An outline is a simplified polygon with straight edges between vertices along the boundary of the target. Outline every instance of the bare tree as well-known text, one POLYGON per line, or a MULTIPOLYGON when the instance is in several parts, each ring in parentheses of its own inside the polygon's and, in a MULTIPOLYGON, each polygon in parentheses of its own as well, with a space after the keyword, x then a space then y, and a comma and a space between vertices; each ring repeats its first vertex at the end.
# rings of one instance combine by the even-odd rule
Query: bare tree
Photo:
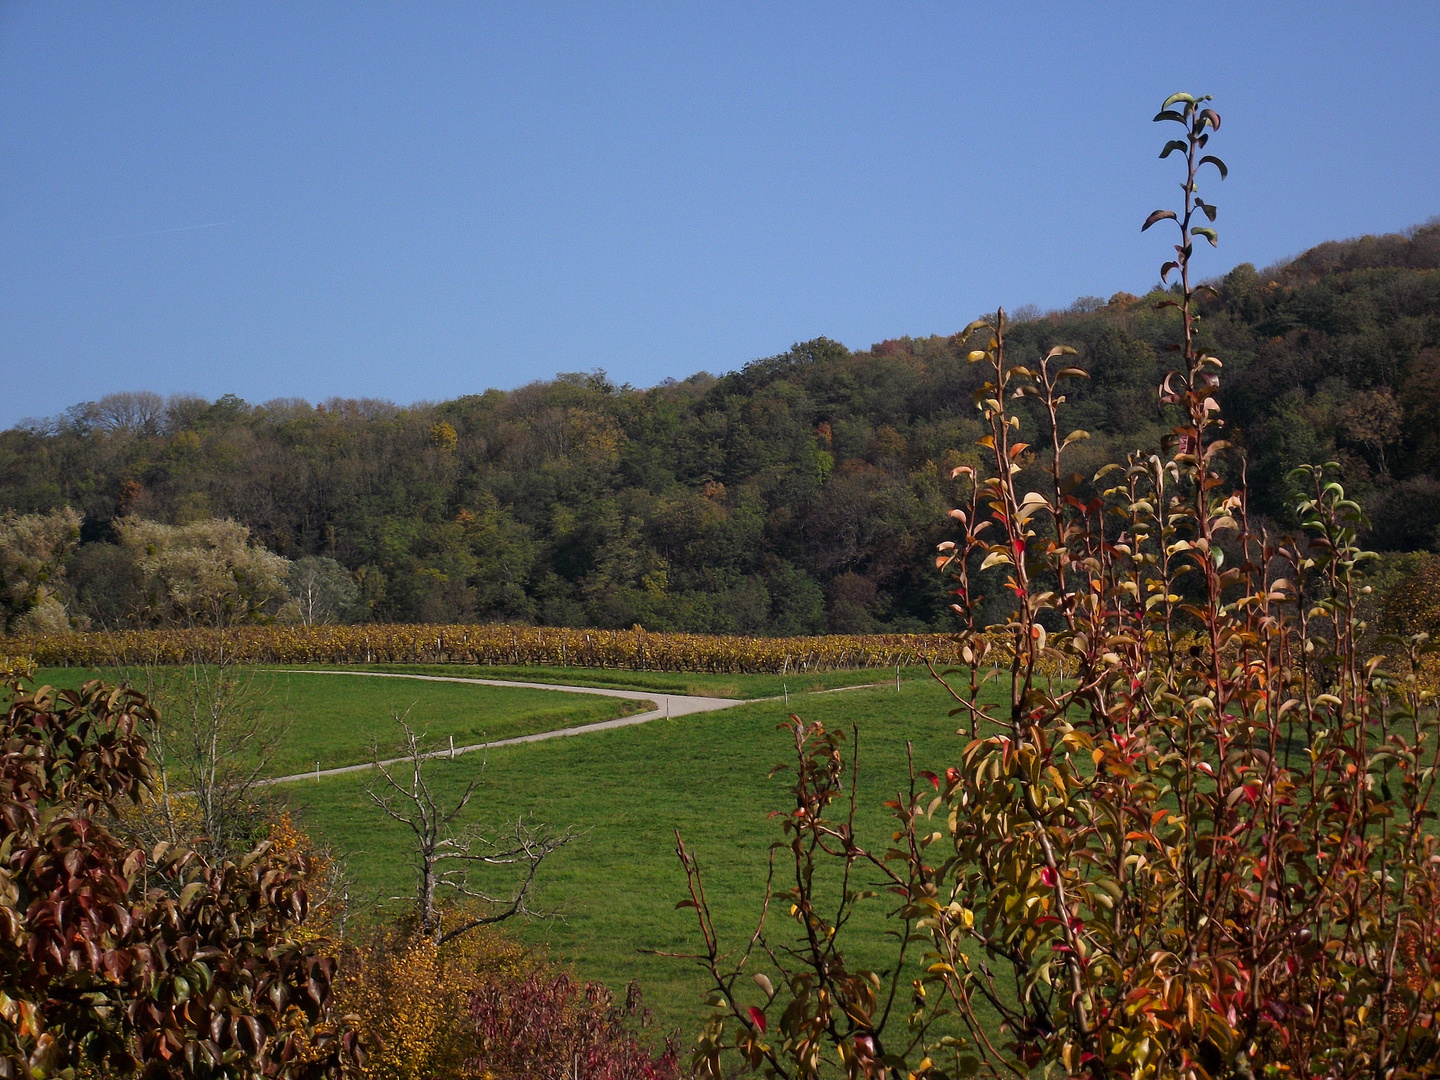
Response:
POLYGON ((152 435, 160 433, 166 406, 165 400, 158 394, 148 391, 111 393, 94 403, 94 414, 100 426, 108 431, 152 435))
POLYGON ((288 578, 289 589, 300 623, 306 626, 345 622, 349 618, 358 598, 358 592, 354 579, 337 561, 324 556, 305 556, 291 563, 288 578))
POLYGON ((289 724, 265 705, 272 685, 253 668, 242 668, 223 655, 216 663, 193 662, 175 669, 147 664, 129 679, 159 706, 157 719, 147 725, 147 734, 160 782, 157 803, 160 830, 171 843, 199 843, 209 856, 224 859, 252 847, 251 828, 257 820, 257 789, 289 724))
POLYGON ((447 809, 433 793, 425 775, 425 764, 446 751, 425 749, 422 734, 418 734, 398 715, 394 720, 403 732, 403 754, 393 762, 382 761, 377 746, 373 754, 374 765, 385 782, 367 790, 372 800, 385 814, 413 831, 418 864, 416 900, 422 931, 439 945, 477 927, 497 923, 519 915, 542 915, 530 907, 530 898, 539 869, 546 857, 578 836, 574 830, 553 834, 544 823, 533 823, 520 816, 502 834, 490 836, 477 827, 455 828, 482 779, 485 761, 453 806, 447 809), (445 930, 437 892, 442 888, 483 904, 483 913, 466 917, 459 925, 445 930), (471 882, 471 871, 481 867, 512 868, 514 875, 507 890, 500 894, 478 887, 471 882))

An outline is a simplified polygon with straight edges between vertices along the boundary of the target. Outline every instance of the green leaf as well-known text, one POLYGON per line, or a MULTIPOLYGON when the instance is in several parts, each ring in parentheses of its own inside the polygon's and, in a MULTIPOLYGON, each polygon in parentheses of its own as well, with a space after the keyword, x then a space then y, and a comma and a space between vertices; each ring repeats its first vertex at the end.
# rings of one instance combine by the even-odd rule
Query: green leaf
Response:
POLYGON ((1204 213, 1212 223, 1216 220, 1218 209, 1212 204, 1207 204, 1197 198, 1196 203, 1197 207, 1204 213))
POLYGON ((1175 212, 1171 210, 1156 210, 1150 214, 1142 226, 1142 233, 1153 225, 1162 220, 1177 220, 1177 216, 1175 212))
POLYGON ((1177 102, 1183 102, 1189 105, 1193 105, 1197 102, 1193 96, 1185 93, 1176 93, 1168 97, 1162 105, 1162 110, 1167 109, 1173 104, 1177 102))
POLYGON ((1113 879, 1107 878, 1095 878, 1093 884, 1097 887, 1107 893, 1115 900, 1120 900, 1123 896, 1123 889, 1121 885, 1113 879))
POLYGON ((1211 163, 1215 165, 1220 172, 1222 180, 1228 177, 1228 168, 1222 160, 1212 155, 1206 155, 1200 159, 1199 164, 1211 163))
POLYGON ((1216 230, 1206 227, 1196 227, 1192 229, 1192 233, 1205 237, 1214 246, 1218 246, 1218 235, 1216 230))
POLYGON ((983 571, 995 565, 1000 564, 1013 565, 1013 561, 1005 551, 1001 550, 996 550, 990 552, 983 561, 979 569, 983 571))
POLYGON ((1170 140, 1165 146, 1159 156, 1162 159, 1166 158, 1172 153, 1178 150, 1183 153, 1188 151, 1188 145, 1185 141, 1179 140, 1170 140))
POLYGON ((1185 119, 1182 114, 1173 110, 1163 110, 1154 117, 1154 122, 1158 122, 1167 120, 1184 123, 1185 119))

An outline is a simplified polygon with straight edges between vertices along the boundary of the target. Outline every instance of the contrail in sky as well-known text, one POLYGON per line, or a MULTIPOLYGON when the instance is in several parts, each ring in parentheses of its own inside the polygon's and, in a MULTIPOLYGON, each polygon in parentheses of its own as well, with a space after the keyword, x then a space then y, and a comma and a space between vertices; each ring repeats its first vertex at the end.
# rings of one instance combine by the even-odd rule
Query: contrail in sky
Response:
POLYGON ((139 238, 177 233, 217 227, 233 223, 239 219, 229 219, 222 221, 136 233, 120 234, 107 239, 116 239, 139 238))

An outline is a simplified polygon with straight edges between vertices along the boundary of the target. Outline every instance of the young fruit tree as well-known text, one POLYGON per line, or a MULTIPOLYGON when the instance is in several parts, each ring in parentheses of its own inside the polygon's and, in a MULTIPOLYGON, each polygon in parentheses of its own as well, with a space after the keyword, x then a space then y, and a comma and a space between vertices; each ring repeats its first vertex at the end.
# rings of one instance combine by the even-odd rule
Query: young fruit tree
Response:
POLYGON ((1096 1077, 1418 1077, 1440 1074, 1440 846, 1432 830, 1440 753, 1434 702, 1416 681, 1427 636, 1383 640, 1372 656, 1357 608, 1365 590, 1360 507, 1343 493, 1333 462, 1295 472, 1300 536, 1283 536, 1248 515, 1244 457, 1227 439, 1218 400, 1223 364, 1207 348, 1193 263, 1197 238, 1216 245, 1216 205, 1201 196, 1200 181, 1228 170, 1207 148, 1221 124, 1208 99, 1173 94, 1154 119, 1176 128, 1159 156, 1180 158, 1183 201, 1144 220, 1176 230, 1156 304, 1172 318, 1174 364, 1156 398, 1171 430, 1161 446, 1083 477, 1067 469, 1067 449, 1086 433, 1064 430, 1064 385, 1088 375, 1063 345, 1034 360, 1009 355, 1003 311, 964 331, 988 376, 975 401, 984 422, 982 468, 957 468, 970 492, 936 561, 952 582, 965 666, 935 674, 953 696, 962 738, 944 767, 916 773, 892 802, 894 839, 877 849, 861 845, 853 825, 855 759, 845 760, 842 736, 792 717, 798 781, 772 856, 772 887, 751 946, 734 955, 721 950, 694 855, 679 846, 703 936, 715 1011, 697 1047, 696 1068, 719 1077, 730 1062, 770 1076, 926 1077, 1054 1075, 1096 1077), (886 965, 855 966, 852 914, 876 895, 888 900, 895 945, 886 965), (973 623, 985 589, 1000 589, 1010 614, 987 633, 973 623), (1022 490, 1019 458, 1042 457, 1049 477, 1037 490, 1022 490))

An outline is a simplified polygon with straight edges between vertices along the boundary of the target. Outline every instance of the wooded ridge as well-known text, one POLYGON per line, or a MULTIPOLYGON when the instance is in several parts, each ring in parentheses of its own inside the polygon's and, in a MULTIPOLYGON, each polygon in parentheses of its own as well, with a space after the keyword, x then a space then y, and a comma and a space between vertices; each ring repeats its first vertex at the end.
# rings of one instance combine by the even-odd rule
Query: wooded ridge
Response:
MULTIPOLYGON (((646 389, 616 385, 601 371, 406 408, 376 400, 269 401, 118 394, 0 433, 0 507, 19 515, 70 507, 82 514, 79 542, 65 569, 66 608, 94 626, 147 626, 143 579, 122 555, 119 519, 176 524, 233 518, 270 551, 347 577, 323 621, 470 623, 490 621, 718 633, 792 635, 946 630, 954 626, 943 584, 928 568, 956 497, 951 469, 974 460, 982 429, 971 395, 982 379, 957 337, 889 339, 860 352, 821 337, 717 378, 705 373, 646 389)), ((1432 550, 1440 521, 1440 222, 1403 233, 1324 244, 1263 273, 1246 263, 1227 273, 1200 302, 1202 346, 1225 363, 1220 399, 1233 442, 1246 452, 1253 511, 1289 526, 1287 472, 1305 462, 1337 461, 1372 523, 1366 545, 1385 552, 1432 550)), ((1082 299, 1063 312, 1013 311, 1009 345, 1018 363, 1065 343, 1091 378, 1074 380, 1067 423, 1089 434, 1070 454, 1080 473, 1156 444, 1173 423, 1160 414, 1155 391, 1179 336, 1179 318, 1160 293, 1082 299)), ((1024 402, 1029 441, 1043 442, 1045 419, 1024 402)), ((1018 463, 1040 483, 1040 464, 1024 453, 1018 463)))

